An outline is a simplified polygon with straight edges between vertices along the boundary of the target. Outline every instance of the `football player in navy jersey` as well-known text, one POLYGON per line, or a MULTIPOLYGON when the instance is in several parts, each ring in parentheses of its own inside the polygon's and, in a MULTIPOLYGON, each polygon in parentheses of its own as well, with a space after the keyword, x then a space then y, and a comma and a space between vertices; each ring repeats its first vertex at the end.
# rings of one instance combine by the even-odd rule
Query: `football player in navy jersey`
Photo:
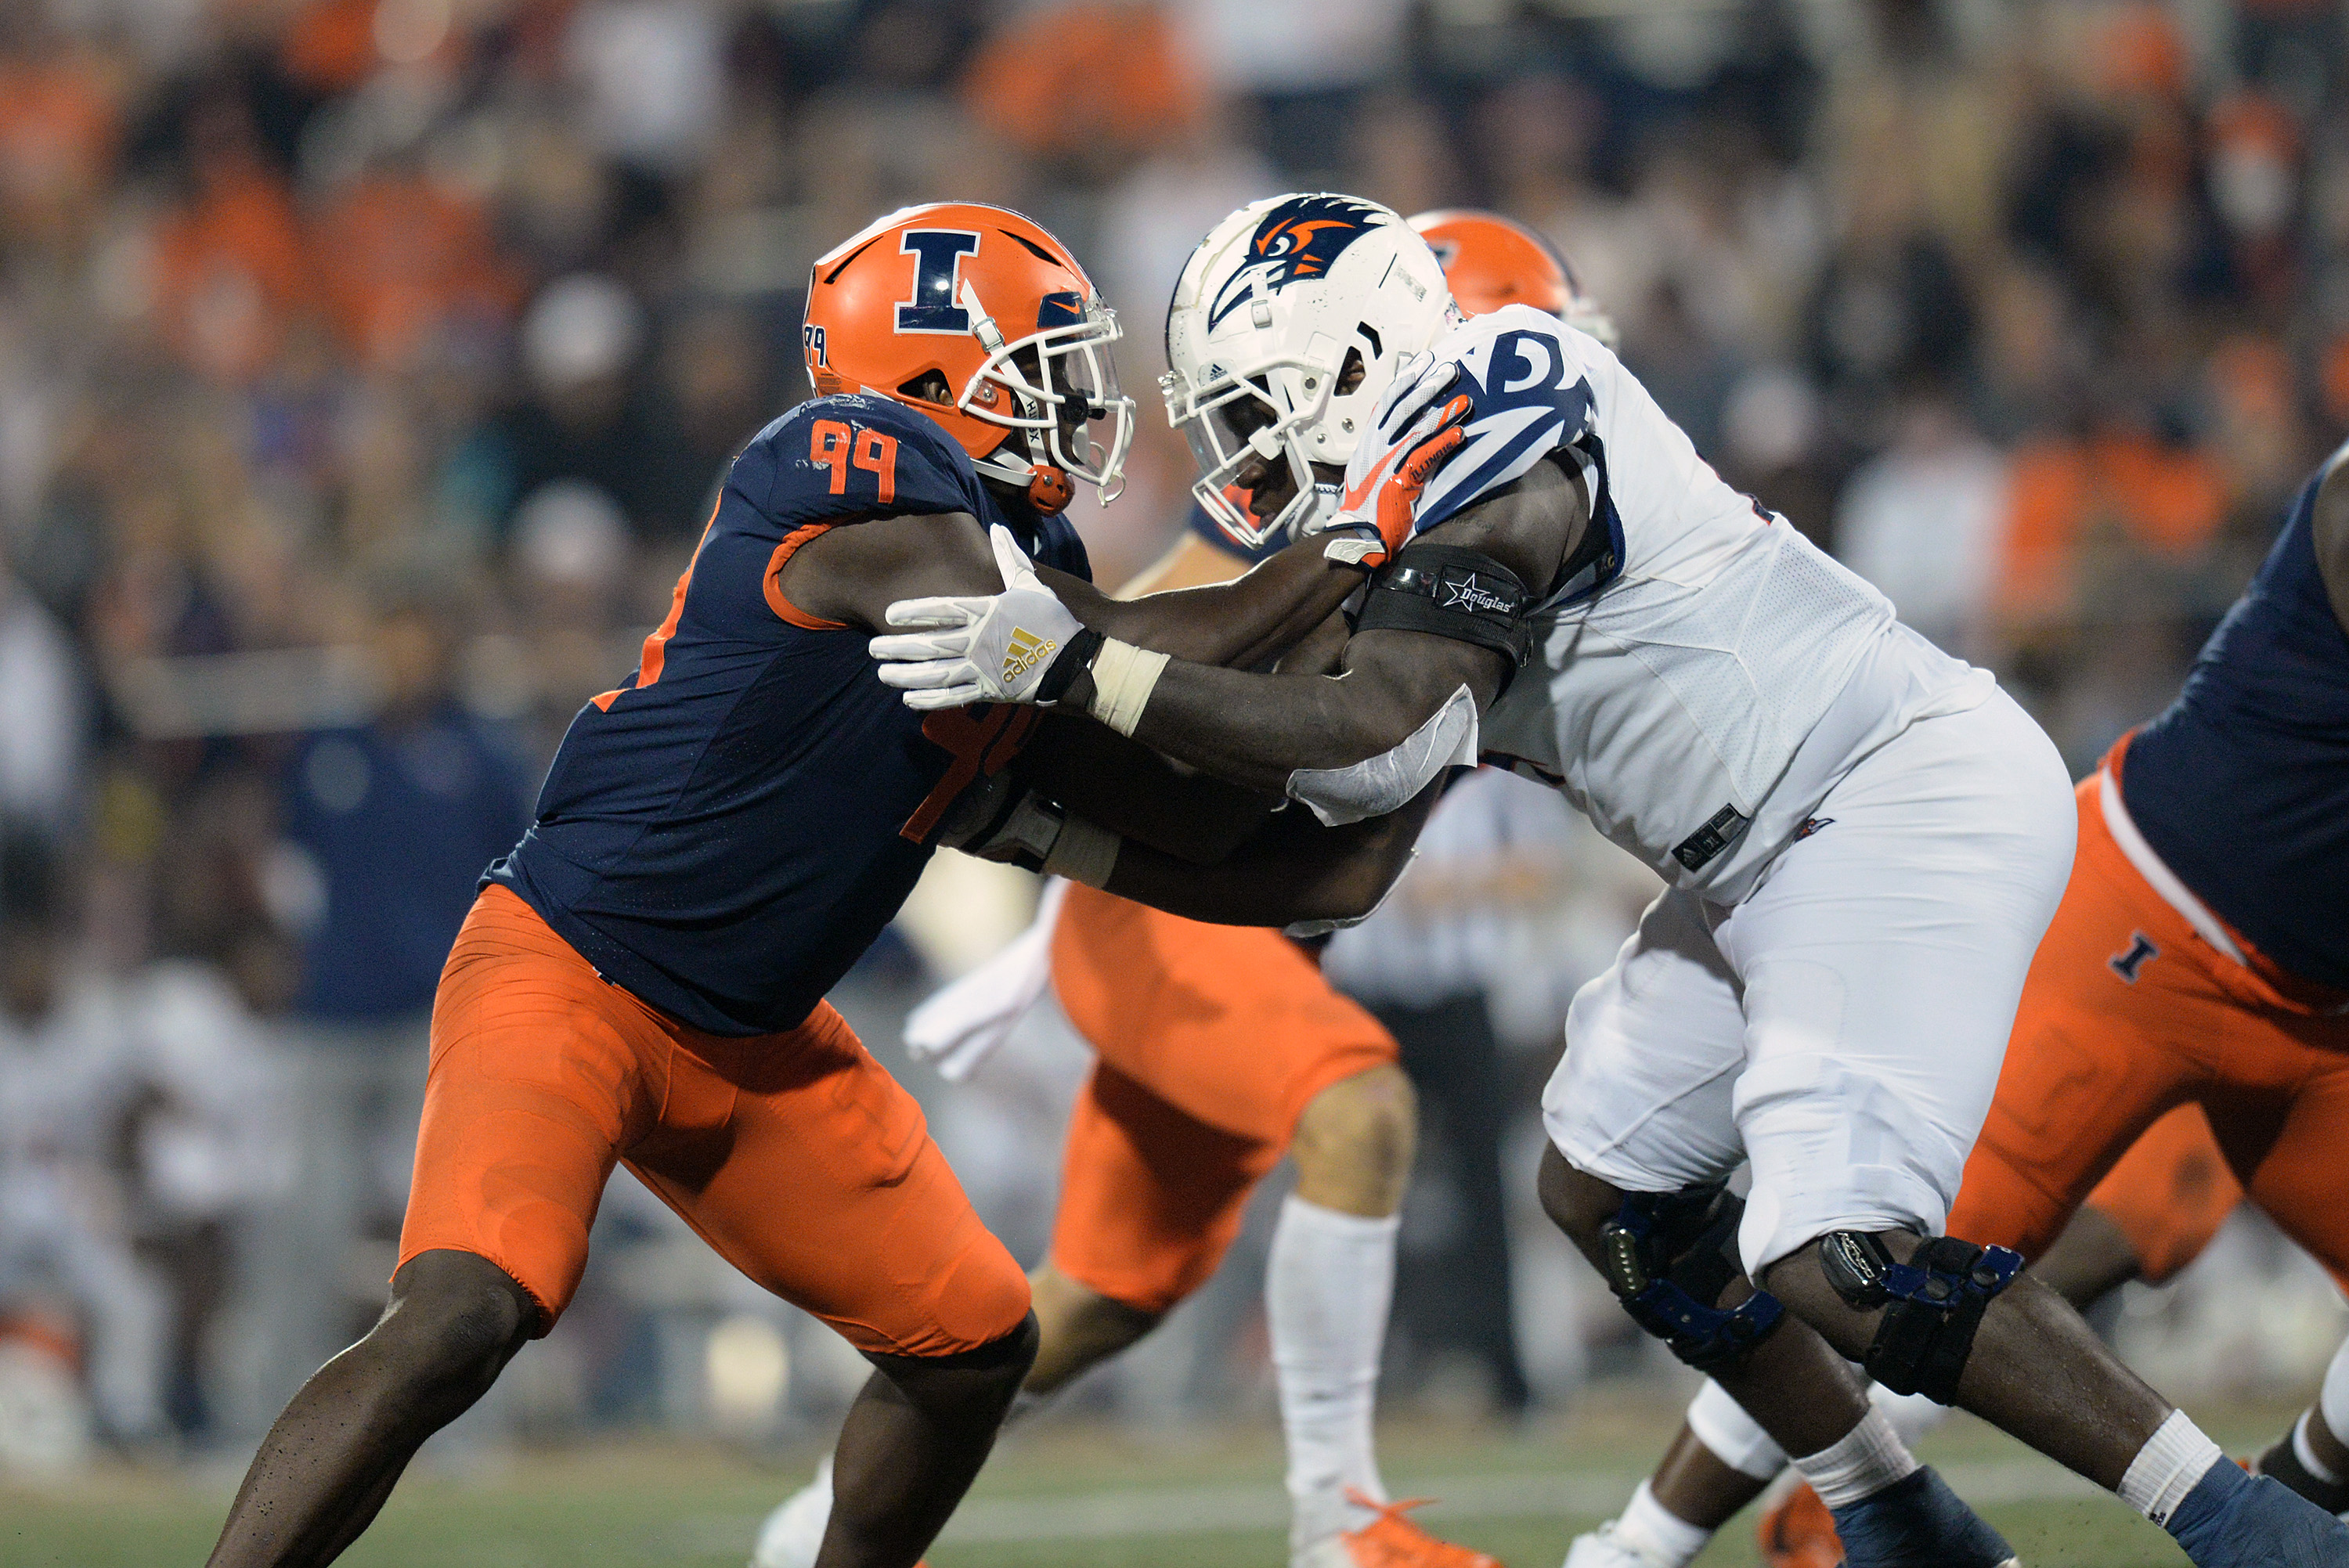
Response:
MULTIPOLYGON (((1308 545, 1230 584, 1120 604, 1089 588, 1083 548, 1061 511, 1078 480, 1115 491, 1133 418, 1109 365, 1118 326, 1068 251, 1032 221, 992 206, 936 203, 887 216, 819 261, 811 278, 803 349, 818 395, 762 430, 731 466, 697 552, 632 677, 582 708, 554 761, 526 837, 490 871, 441 975, 412 1191, 388 1308, 370 1333, 310 1378, 263 1442, 211 1558, 218 1565, 326 1563, 364 1531, 422 1440, 474 1402, 526 1340, 548 1331, 576 1289, 602 1186, 621 1161, 745 1274, 833 1325, 876 1369, 843 1428, 821 1568, 909 1568, 966 1491, 1036 1349, 1027 1278, 975 1215, 910 1098, 869 1056, 823 995, 895 913, 936 845, 1020 862, 1199 917, 1268 924, 1365 913, 1399 869, 1423 808, 1334 833, 1262 798, 1178 772, 1098 727, 1013 706, 914 715, 876 677, 864 646, 892 601, 1041 581, 1139 639, 1208 662, 1263 660, 1329 616, 1361 575, 1308 545)), ((1009 665, 1049 664, 1059 642, 1014 636, 1009 665)))
MULTIPOLYGON (((1082 887, 1063 887, 1039 914, 1040 930, 923 1006, 931 1030, 973 1038, 1009 1032, 999 998, 1050 989, 1097 1060, 1071 1112, 1050 1249, 1030 1275, 1041 1343, 1014 1412, 1034 1409, 1088 1369, 1143 1336, 1216 1272, 1258 1182, 1287 1158, 1297 1176, 1272 1231, 1266 1270, 1265 1317, 1288 1460, 1290 1568, 1495 1568, 1493 1558, 1434 1537, 1389 1498, 1375 1456, 1373 1414, 1403 1197, 1417 1131, 1415 1100, 1393 1037, 1361 1007, 1334 991, 1312 954, 1278 931, 1202 924, 1082 887), (985 1026, 947 1024, 962 1000, 984 997, 985 1026)), ((1500 215, 1452 210, 1412 220, 1442 257, 1456 302, 1472 313, 1518 302, 1612 333, 1555 251, 1500 215)), ((1195 503, 1175 544, 1123 592, 1127 596, 1232 581, 1291 544, 1287 532, 1246 546, 1195 503)), ((812 1481, 776 1508, 761 1529, 750 1568, 812 1568, 829 1518, 832 1476, 822 1466, 812 1481)), ((949 1078, 971 1069, 960 1050, 949 1078)))

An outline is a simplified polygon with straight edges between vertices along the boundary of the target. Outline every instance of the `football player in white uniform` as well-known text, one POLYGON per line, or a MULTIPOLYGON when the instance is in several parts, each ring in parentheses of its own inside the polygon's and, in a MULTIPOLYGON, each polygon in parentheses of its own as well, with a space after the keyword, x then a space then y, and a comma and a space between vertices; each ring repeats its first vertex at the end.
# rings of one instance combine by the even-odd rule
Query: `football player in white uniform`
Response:
POLYGON ((1541 1199, 1640 1323, 1744 1404, 1831 1505, 1852 1568, 1999 1568, 2013 1552, 1899 1442, 1851 1370, 1971 1409, 2116 1492, 2169 1531, 2201 1568, 2349 1562, 2349 1526, 2231 1465, 2191 1421, 2116 1361, 2013 1253, 1938 1234, 1991 1098, 2027 965, 2064 889, 2075 823, 2065 771, 2047 739, 1992 680, 1900 626, 1884 597, 1723 482, 1609 350, 1556 318, 1520 306, 1460 321, 1432 253, 1389 210, 1346 197, 1304 194, 1252 204, 1217 226, 1190 258, 1169 310, 1167 407, 1201 459, 1197 498, 1243 542, 1297 526, 1326 528, 1328 555, 1374 568, 1336 676, 1263 675, 1195 665, 1103 636, 999 539, 1003 593, 897 603, 873 653, 912 707, 1048 701, 1236 784, 1285 795, 1332 824, 1397 811, 1480 754, 1552 783, 1669 882, 1611 969, 1576 998, 1565 1058, 1546 1094, 1541 1199), (1342 508, 1319 517, 1316 482, 1344 464, 1342 508), (1741 1162, 1753 1171, 1744 1202, 1726 1184, 1741 1162))

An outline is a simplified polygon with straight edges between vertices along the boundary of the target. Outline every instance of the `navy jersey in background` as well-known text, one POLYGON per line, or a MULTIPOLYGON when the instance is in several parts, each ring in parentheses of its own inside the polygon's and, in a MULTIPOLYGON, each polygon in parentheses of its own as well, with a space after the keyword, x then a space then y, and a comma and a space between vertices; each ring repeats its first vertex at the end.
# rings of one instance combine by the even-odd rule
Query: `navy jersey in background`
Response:
POLYGON ((999 509, 957 443, 921 414, 879 396, 852 395, 813 398, 767 427, 733 463, 697 553, 631 679, 581 709, 554 759, 531 830, 486 878, 507 882, 607 979, 692 1026, 729 1037, 782 1031, 797 1026, 893 918, 928 860, 939 815, 967 783, 1009 760, 1035 720, 1036 709, 1004 706, 916 714, 876 678, 864 632, 808 615, 782 596, 778 577, 792 552, 827 529, 876 517, 964 513, 1009 527, 1038 562, 1089 577, 1083 549, 1067 519, 999 509))
POLYGON ((2349 990, 2349 638, 2327 594, 2314 551, 2313 510, 2327 465, 2302 491, 2278 540, 2251 585, 2206 644, 2177 701, 2131 738, 2121 769, 2123 800, 2147 843, 2196 896, 2269 958, 2302 978, 2349 990))
POLYGON ((317 925, 305 937, 298 1012, 305 1017, 343 1026, 412 1017, 430 1007, 442 965, 475 893, 484 859, 504 852, 527 822, 527 776, 505 738, 449 700, 413 724, 376 723, 314 734, 295 753, 283 789, 284 830, 315 861, 324 899, 317 925))

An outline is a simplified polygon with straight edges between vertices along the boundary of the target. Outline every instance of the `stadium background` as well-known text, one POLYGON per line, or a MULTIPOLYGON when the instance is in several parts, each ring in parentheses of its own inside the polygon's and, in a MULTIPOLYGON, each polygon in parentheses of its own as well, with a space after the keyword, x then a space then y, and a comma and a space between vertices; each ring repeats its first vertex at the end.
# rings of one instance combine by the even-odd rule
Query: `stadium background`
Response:
MULTIPOLYGON (((1123 312, 1123 378, 1143 398, 1129 492, 1104 513, 1080 500, 1100 575, 1112 582, 1147 562, 1179 524, 1188 459, 1157 416, 1162 302, 1187 246, 1229 207, 1285 187, 1364 193, 1405 211, 1486 204, 1551 235, 1621 328, 1625 358, 1732 480, 1887 588, 1904 617, 1997 668, 2078 768, 2167 699, 2304 472, 2349 430, 2349 98, 2343 6, 2328 0, 0 0, 0 1538, 113 1562, 96 1498, 145 1498, 189 1542, 301 1377, 379 1304, 420 1090, 422 1021, 439 963, 476 872, 510 843, 569 714, 631 665, 695 538, 713 474, 752 430, 805 393, 796 344, 808 261, 907 201, 999 201, 1063 235, 1123 312)), ((1602 1509, 1684 1386, 1529 1211, 1534 1095, 1572 987, 1599 969, 1645 895, 1642 873, 1545 799, 1505 791, 1454 815, 1408 896, 1335 957, 1339 974, 1382 1007, 1459 1031, 1405 1215, 1402 1271, 1384 1405, 1402 1462, 1485 1466, 1494 1516, 1602 1509)), ((624 1175, 578 1306, 426 1460, 432 1475, 497 1474, 517 1542, 603 1517, 580 1501, 719 1486, 709 1518, 652 1554, 726 1560, 718 1540, 801 1469, 861 1371, 809 1322, 742 1283, 624 1175)), ((2230 1408, 2305 1391, 2345 1315, 2329 1286, 2255 1221, 2239 1217, 2212 1258, 2107 1315, 2143 1368, 2177 1391, 2230 1408)), ((1182 1474, 1268 1482, 1258 1235, 1223 1278, 1071 1403, 1182 1474)), ((904 1070, 990 1221, 1024 1258, 1040 1249, 1080 1047, 1048 1016, 963 1091, 904 1070)), ((1024 918, 1032 889, 947 856, 843 1004, 885 1054, 911 1002, 1024 918)), ((1008 1476, 1132 1475, 1041 1431, 1008 1476)))

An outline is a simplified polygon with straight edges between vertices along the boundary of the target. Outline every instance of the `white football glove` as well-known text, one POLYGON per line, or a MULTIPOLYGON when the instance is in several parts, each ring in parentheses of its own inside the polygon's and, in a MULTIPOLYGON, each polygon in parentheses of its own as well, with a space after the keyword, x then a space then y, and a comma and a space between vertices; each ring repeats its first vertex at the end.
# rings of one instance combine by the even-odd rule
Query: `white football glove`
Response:
MULTIPOLYGON (((1371 430, 1358 445, 1350 460, 1339 507, 1327 525, 1331 532, 1351 533, 1352 562, 1369 568, 1381 564, 1411 536, 1417 503, 1428 482, 1466 439, 1464 427, 1475 410, 1467 395, 1450 396, 1462 373, 1460 364, 1424 351, 1402 365, 1393 382, 1374 406, 1371 430)), ((1336 560, 1340 545, 1335 542, 1324 552, 1336 560)))
MULTIPOLYGON (((1359 444, 1357 453, 1372 449, 1371 463, 1376 461, 1376 448, 1392 448, 1400 443, 1423 415, 1438 405, 1462 372, 1457 360, 1439 359, 1433 351, 1423 351, 1401 364, 1392 381, 1373 406, 1371 438, 1359 444)), ((1349 465, 1348 485, 1352 489, 1368 472, 1359 461, 1349 465)))
POLYGON ((916 630, 873 638, 867 645, 884 684, 901 690, 907 707, 928 710, 993 702, 1031 703, 1056 659, 1084 627, 1040 578, 1009 530, 999 524, 990 530, 990 542, 1006 589, 993 595, 930 597, 895 601, 885 611, 888 624, 916 630))

